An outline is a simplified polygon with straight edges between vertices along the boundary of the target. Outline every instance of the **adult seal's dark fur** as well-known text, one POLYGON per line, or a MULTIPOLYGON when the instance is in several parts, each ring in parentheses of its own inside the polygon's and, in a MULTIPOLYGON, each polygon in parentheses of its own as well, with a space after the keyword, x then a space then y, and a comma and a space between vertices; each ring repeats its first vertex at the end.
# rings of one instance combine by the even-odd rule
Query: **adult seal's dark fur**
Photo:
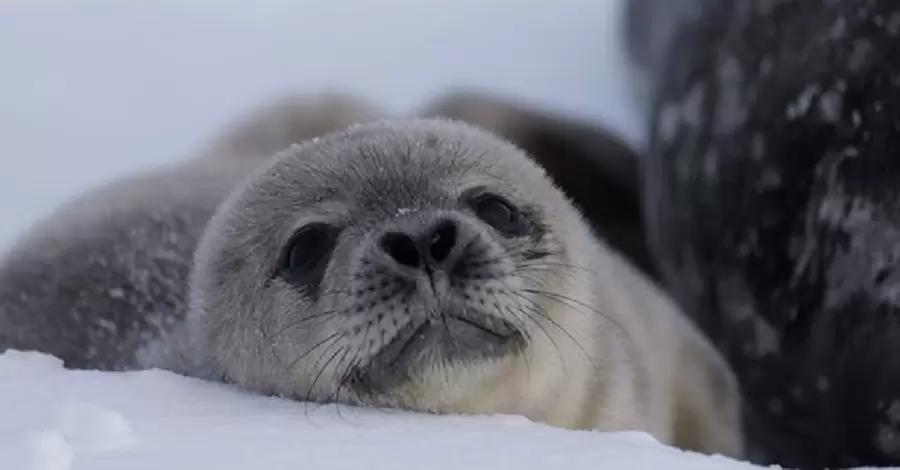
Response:
POLYGON ((625 40, 648 88, 649 141, 642 170, 644 209, 649 241, 666 286, 724 352, 737 372, 749 405, 747 415, 750 437, 765 461, 805 467, 900 464, 900 272, 896 270, 900 249, 900 12, 900 3, 892 0, 678 0, 629 0, 625 40))

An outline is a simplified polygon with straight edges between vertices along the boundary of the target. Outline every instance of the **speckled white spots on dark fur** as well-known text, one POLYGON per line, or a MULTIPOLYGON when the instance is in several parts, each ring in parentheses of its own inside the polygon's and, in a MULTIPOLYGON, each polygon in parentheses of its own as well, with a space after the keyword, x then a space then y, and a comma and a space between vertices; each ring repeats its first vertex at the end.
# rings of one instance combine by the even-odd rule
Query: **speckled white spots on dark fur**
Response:
POLYGON ((782 176, 779 169, 769 166, 765 166, 760 173, 760 176, 755 183, 758 191, 767 191, 779 187, 782 183, 782 176))
POLYGON ((865 39, 858 39, 853 42, 852 52, 847 64, 850 71, 855 72, 859 72, 870 61, 870 55, 875 54, 875 48, 869 40, 865 39))
POLYGON ((816 380, 816 387, 818 391, 823 392, 828 392, 831 388, 831 380, 828 376, 820 375, 816 380))
POLYGON ((877 204, 863 196, 847 194, 840 184, 835 184, 818 205, 818 221, 847 234, 849 239, 845 246, 837 250, 827 271, 828 289, 823 293, 825 305, 834 308, 842 305, 860 290, 890 305, 900 306, 900 274, 892 268, 900 257, 900 228, 882 204, 877 204))
POLYGON ((885 24, 885 28, 890 34, 895 35, 900 35, 900 12, 891 14, 886 23, 885 24))
POLYGON ((875 440, 876 446, 883 452, 890 455, 900 455, 900 434, 894 426, 886 424, 879 425, 875 440))
POLYGON ((785 112, 788 119, 792 120, 806 115, 812 103, 813 99, 817 97, 820 92, 819 85, 814 83, 805 87, 801 93, 796 97, 794 101, 789 104, 785 112))
POLYGON ((711 147, 704 153, 703 168, 703 176, 710 180, 715 180, 718 176, 719 160, 716 149, 711 147))
POLYGON ((842 91, 836 87, 831 90, 822 93, 819 98, 820 115, 823 120, 827 122, 836 123, 840 120, 843 97, 842 91))
POLYGON ((677 134, 680 121, 680 108, 674 105, 666 105, 660 110, 658 118, 659 122, 657 126, 657 131, 661 138, 668 140, 675 138, 677 134))
POLYGON ((890 405, 880 404, 879 408, 884 410, 884 416, 887 422, 881 424, 878 428, 875 438, 876 446, 886 453, 893 455, 900 455, 900 401, 896 400, 892 400, 890 405))
POLYGON ((761 161, 766 155, 766 144, 765 137, 760 134, 754 134, 751 140, 751 157, 757 161, 761 161))
POLYGON ((704 86, 698 84, 694 86, 685 98, 681 115, 681 120, 683 124, 696 128, 703 124, 703 114, 702 106, 706 91, 704 86))
POLYGON ((837 40, 841 39, 845 36, 846 32, 846 19, 840 16, 836 17, 829 31, 830 38, 837 40))
POLYGON ((771 398, 768 403, 768 412, 777 415, 783 413, 784 409, 784 405, 782 401, 777 398, 771 398))
POLYGON ((702 125, 703 113, 702 106, 705 92, 705 88, 701 85, 695 85, 688 93, 684 101, 680 103, 671 103, 666 105, 661 109, 659 114, 658 131, 660 136, 668 140, 676 138, 679 133, 682 126, 687 126, 693 128, 698 128, 702 125))
POLYGON ((886 414, 892 425, 896 425, 900 424, 900 399, 892 400, 890 406, 887 407, 886 414))
POLYGON ((718 288, 721 293, 720 299, 722 311, 726 316, 726 320, 731 324, 754 331, 755 335, 747 336, 753 340, 744 342, 741 347, 745 354, 751 357, 758 357, 775 356, 779 354, 780 348, 779 336, 775 329, 760 316, 748 289, 746 282, 734 276, 728 276, 719 280, 718 288))
POLYGON ((747 92, 744 83, 745 78, 742 71, 740 62, 731 57, 727 57, 721 61, 717 75, 719 94, 716 104, 716 118, 713 122, 715 134, 728 134, 733 132, 747 120, 748 110, 742 92, 747 92))
POLYGON ((98 326, 103 329, 109 332, 109 334, 116 334, 118 329, 115 323, 105 319, 101 318, 97 318, 95 321, 98 326))
MULTIPOLYGON (((891 394, 897 381, 875 381, 858 386, 850 383, 882 374, 897 374, 894 362, 871 360, 884 354, 896 336, 895 308, 900 307, 900 276, 894 268, 900 260, 900 224, 896 212, 900 196, 890 184, 897 167, 890 157, 898 128, 896 96, 898 39, 887 35, 900 33, 900 10, 888 0, 763 1, 744 0, 696 1, 709 9, 701 21, 687 24, 674 42, 666 67, 657 69, 661 87, 658 111, 682 120, 654 134, 649 166, 662 189, 655 188, 654 200, 662 201, 647 211, 648 220, 663 227, 655 237, 671 286, 697 313, 700 321, 731 354, 759 410, 766 411, 769 398, 781 399, 784 411, 770 423, 798 440, 798 449, 775 448, 773 452, 806 456, 836 465, 863 458, 880 460, 872 440, 879 424, 865 412, 872 394, 891 394), (767 333, 748 319, 748 315, 769 319, 775 339, 784 342, 784 360, 758 354, 766 349, 756 336, 767 333), (738 102, 746 99, 751 117, 722 137, 725 102, 738 102), (703 104, 699 127, 686 124, 682 110, 690 99, 703 104), (740 93, 718 86, 724 70, 734 60, 740 62, 732 81, 740 93), (681 279, 705 275, 707 286, 688 288, 681 279), (727 289, 729 275, 750 285, 727 289), (834 442, 835 450, 816 449, 816 442, 834 442), (809 393, 807 399, 794 398, 795 385, 809 393), (790 375, 807 378, 801 383, 782 383, 790 375), (701 101, 691 94, 698 89, 705 90, 701 101), (709 178, 712 167, 721 179, 709 178), (851 427, 858 437, 848 438, 851 427), (837 413, 830 408, 847 405, 837 413), (847 403, 834 404, 837 396, 847 403)), ((889 434, 882 433, 881 449, 891 448, 889 434)))

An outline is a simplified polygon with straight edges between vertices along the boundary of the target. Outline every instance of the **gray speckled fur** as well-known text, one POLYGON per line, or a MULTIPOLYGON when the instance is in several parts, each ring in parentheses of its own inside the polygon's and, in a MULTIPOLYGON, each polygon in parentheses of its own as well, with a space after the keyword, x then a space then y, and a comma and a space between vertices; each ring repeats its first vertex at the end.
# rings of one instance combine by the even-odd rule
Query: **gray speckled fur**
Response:
POLYGON ((645 430, 664 443, 700 451, 739 456, 743 451, 737 383, 723 360, 652 281, 593 234, 582 216, 539 166, 511 143, 462 122, 410 118, 359 125, 312 140, 313 135, 289 132, 297 106, 264 110, 259 119, 271 118, 271 127, 249 119, 195 160, 102 189, 66 207, 34 229, 7 257, 0 272, 0 347, 44 350, 62 358, 68 366, 113 369, 159 367, 205 378, 225 380, 255 391, 322 401, 331 400, 445 413, 517 414, 566 429, 645 430), (452 314, 508 322, 524 336, 521 346, 501 351, 485 350, 465 328, 427 346, 400 375, 361 388, 347 385, 347 373, 360 368, 378 381, 395 372, 378 366, 381 351, 391 345, 402 325, 427 318, 445 325, 452 314), (379 254, 377 239, 386 230, 420 230, 440 217, 458 221, 459 258, 482 267, 445 266, 442 296, 429 296, 419 273, 395 271, 379 254), (300 226, 313 220, 343 228, 314 296, 277 275, 285 247, 300 226), (480 220, 463 194, 478 186, 500 194, 522 210, 530 229, 519 236, 505 237, 480 220), (406 296, 393 296, 389 285, 412 281, 406 296), (267 159, 267 152, 303 140, 267 159))
POLYGON ((0 260, 0 349, 35 349, 52 353, 73 368, 128 369, 142 366, 138 352, 180 323, 187 310, 187 281, 196 244, 216 206, 254 168, 274 152, 296 142, 373 118, 378 112, 369 105, 339 94, 291 96, 276 100, 229 126, 228 132, 213 141, 199 156, 178 164, 118 180, 89 192, 57 209, 26 232, 0 260))
POLYGON ((545 169, 550 177, 567 195, 591 224, 597 234, 614 248, 624 254, 650 276, 655 277, 656 272, 645 243, 643 226, 640 216, 638 154, 612 131, 600 123, 585 121, 529 103, 522 98, 468 87, 459 87, 444 92, 422 108, 422 115, 459 119, 487 130, 514 143, 545 169))
POLYGON ((534 161, 510 142, 459 121, 409 118, 361 125, 289 148, 259 169, 222 203, 198 247, 191 283, 192 306, 187 327, 168 344, 203 368, 202 375, 226 380, 255 391, 318 401, 335 401, 445 413, 510 413, 569 429, 646 430, 663 442, 702 451, 741 455, 739 392, 726 364, 662 292, 634 266, 595 237, 581 215, 534 161), (416 275, 379 261, 378 236, 389 230, 417 230, 439 217, 457 220, 462 244, 480 253, 458 259, 479 264, 484 277, 472 279, 448 267, 442 280, 451 283, 433 309, 434 297, 416 275), (452 329, 444 315, 461 312, 484 321, 502 319, 524 335, 523 345, 498 354, 473 341, 472 332, 455 331, 450 339, 430 341, 422 355, 398 367, 378 367, 379 354, 394 343, 403 327, 430 320, 452 329), (287 244, 299 227, 319 221, 342 229, 314 296, 276 275, 287 244), (520 209, 534 229, 521 237, 504 237, 477 217, 463 195, 477 186, 502 195, 520 209), (361 385, 351 380, 356 370, 375 379, 361 385), (396 295, 397 285, 408 287, 406 295, 396 295))

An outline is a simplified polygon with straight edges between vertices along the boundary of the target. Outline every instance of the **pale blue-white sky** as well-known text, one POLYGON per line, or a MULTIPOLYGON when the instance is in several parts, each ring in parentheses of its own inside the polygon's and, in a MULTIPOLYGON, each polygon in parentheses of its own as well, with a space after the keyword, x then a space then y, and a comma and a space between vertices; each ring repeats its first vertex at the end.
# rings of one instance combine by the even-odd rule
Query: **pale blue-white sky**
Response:
POLYGON ((0 249, 60 202, 113 177, 182 158, 229 120, 252 105, 287 91, 323 88, 353 90, 395 112, 405 112, 446 87, 462 85, 485 87, 604 123, 633 141, 639 137, 638 118, 625 89, 629 76, 622 64, 619 36, 620 0, 43 0, 0 0, 0 234, 0 249))

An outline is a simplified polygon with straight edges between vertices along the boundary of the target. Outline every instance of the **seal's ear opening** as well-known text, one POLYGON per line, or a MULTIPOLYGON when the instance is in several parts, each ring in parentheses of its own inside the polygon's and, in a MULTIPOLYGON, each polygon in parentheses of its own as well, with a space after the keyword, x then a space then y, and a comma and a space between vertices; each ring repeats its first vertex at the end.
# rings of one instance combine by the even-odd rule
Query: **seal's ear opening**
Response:
POLYGON ((554 181, 572 200, 592 225, 595 231, 649 275, 656 278, 656 271, 644 238, 644 229, 641 219, 639 193, 638 155, 625 142, 603 127, 527 106, 512 99, 471 90, 454 90, 440 96, 423 107, 420 112, 424 117, 442 117, 462 120, 485 129, 509 140, 524 150, 542 166, 554 181))

